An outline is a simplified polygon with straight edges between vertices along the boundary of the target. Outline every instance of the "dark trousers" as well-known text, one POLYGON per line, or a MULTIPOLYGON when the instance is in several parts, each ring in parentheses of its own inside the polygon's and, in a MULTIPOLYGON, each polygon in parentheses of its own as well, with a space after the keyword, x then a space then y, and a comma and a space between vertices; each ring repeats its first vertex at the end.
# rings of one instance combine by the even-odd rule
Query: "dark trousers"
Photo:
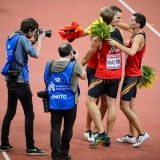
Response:
POLYGON ((9 131, 12 119, 13 119, 16 113, 18 99, 19 99, 23 108, 25 119, 25 128, 26 144, 27 148, 34 148, 33 129, 34 116, 32 99, 32 95, 29 84, 27 83, 17 83, 17 89, 14 91, 9 90, 10 82, 7 82, 8 94, 8 101, 7 110, 3 120, 2 127, 1 135, 2 145, 8 145, 9 143, 9 131))
POLYGON ((77 105, 71 109, 67 110, 51 110, 51 126, 50 143, 52 151, 51 155, 53 159, 54 158, 59 157, 61 153, 63 155, 68 155, 70 146, 70 142, 73 134, 73 127, 76 117, 77 109, 77 105), (61 134, 61 130, 62 120, 64 117, 64 126, 62 134, 62 137, 61 134))

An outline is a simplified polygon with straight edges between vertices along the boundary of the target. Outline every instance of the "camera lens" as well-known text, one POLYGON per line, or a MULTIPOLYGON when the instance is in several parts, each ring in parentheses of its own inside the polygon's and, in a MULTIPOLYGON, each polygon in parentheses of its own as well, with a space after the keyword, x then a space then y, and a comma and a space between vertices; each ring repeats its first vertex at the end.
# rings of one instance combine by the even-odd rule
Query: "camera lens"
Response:
POLYGON ((45 33, 46 38, 47 37, 51 37, 51 33, 52 35, 51 30, 46 30, 45 33))
POLYGON ((72 52, 75 56, 76 54, 76 50, 72 49, 72 52))

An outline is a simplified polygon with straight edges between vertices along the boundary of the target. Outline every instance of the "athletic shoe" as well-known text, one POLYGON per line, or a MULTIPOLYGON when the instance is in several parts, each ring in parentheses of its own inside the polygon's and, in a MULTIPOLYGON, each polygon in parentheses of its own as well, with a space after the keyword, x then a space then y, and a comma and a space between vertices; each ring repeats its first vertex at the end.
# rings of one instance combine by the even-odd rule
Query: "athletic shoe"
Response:
POLYGON ((135 148, 139 147, 145 140, 149 138, 149 136, 145 131, 145 134, 143 135, 139 135, 137 139, 137 142, 135 144, 131 145, 135 148))
POLYGON ((98 135, 98 133, 97 132, 92 134, 94 135, 90 138, 88 138, 88 141, 93 142, 95 141, 95 139, 98 135))
POLYGON ((61 154, 60 157, 61 160, 64 160, 69 159, 67 160, 71 159, 71 155, 70 154, 66 155, 61 154))
POLYGON ((14 147, 9 144, 10 145, 6 146, 0 145, 0 151, 4 152, 10 150, 14 150, 14 147))
POLYGON ((46 155, 48 153, 45 151, 41 150, 36 147, 33 149, 27 149, 26 152, 27 155, 34 155, 32 156, 37 155, 41 155, 39 156, 43 155, 46 155))
POLYGON ((88 131, 84 133, 85 138, 89 141, 91 142, 95 141, 95 138, 92 132, 93 131, 88 131))
POLYGON ((110 138, 109 136, 105 141, 105 142, 102 143, 103 145, 109 147, 111 145, 110 138))
POLYGON ((90 143, 90 146, 97 146, 97 145, 102 143, 106 141, 108 137, 106 133, 105 132, 102 134, 98 134, 98 135, 95 139, 95 141, 90 143))
POLYGON ((136 142, 136 138, 133 136, 134 137, 129 137, 129 135, 125 135, 124 137, 120 138, 117 139, 117 142, 124 143, 135 143, 136 142))

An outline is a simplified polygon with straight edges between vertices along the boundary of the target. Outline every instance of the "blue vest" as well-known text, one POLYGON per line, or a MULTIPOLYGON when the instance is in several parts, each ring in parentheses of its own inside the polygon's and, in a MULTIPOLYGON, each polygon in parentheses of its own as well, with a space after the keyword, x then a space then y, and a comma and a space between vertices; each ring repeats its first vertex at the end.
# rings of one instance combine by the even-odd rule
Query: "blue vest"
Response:
MULTIPOLYGON (((45 76, 46 86, 46 88, 48 92, 49 100, 49 107, 50 109, 59 110, 67 110, 73 108, 75 105, 75 93, 74 93, 70 84, 71 83, 71 79, 74 65, 75 64, 74 62, 70 62, 64 71, 58 73, 54 72, 50 72, 50 77, 49 75, 47 79, 45 76)), ((50 63, 48 63, 48 65, 46 69, 47 72, 47 74, 50 69, 50 63)))
MULTIPOLYGON (((19 59, 16 58, 15 53, 17 53, 19 52, 16 47, 17 45, 18 40, 20 36, 25 36, 21 33, 15 32, 15 36, 14 34, 13 37, 7 39, 6 44, 6 53, 7 59, 6 63, 3 68, 1 72, 4 76, 6 76, 5 80, 9 81, 8 72, 9 70, 13 70, 20 71, 20 73, 23 77, 24 81, 29 81, 28 66, 28 57, 26 53, 22 58, 23 58, 23 59, 21 63, 20 64, 19 59)), ((21 52, 19 53, 20 55, 21 53, 21 52)))
POLYGON ((14 54, 18 39, 19 39, 20 35, 21 34, 18 34, 16 35, 12 38, 7 40, 6 43, 6 51, 7 61, 1 72, 4 76, 6 76, 9 70, 10 69, 11 69, 13 62, 16 62, 17 64, 23 66, 17 61, 16 60, 14 54))

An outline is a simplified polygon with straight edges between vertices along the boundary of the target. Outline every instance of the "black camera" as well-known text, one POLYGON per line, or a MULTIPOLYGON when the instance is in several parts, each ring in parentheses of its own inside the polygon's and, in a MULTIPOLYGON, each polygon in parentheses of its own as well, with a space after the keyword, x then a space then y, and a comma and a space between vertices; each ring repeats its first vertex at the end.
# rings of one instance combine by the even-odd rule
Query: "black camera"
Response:
POLYGON ((17 79, 20 73, 20 71, 12 70, 14 71, 9 70, 11 71, 8 71, 7 75, 8 75, 10 80, 10 84, 9 89, 12 90, 16 90, 16 85, 17 79))
POLYGON ((76 54, 76 50, 74 49, 72 49, 72 52, 75 56, 76 54))
POLYGON ((50 112, 49 105, 49 101, 48 92, 46 91, 39 91, 41 92, 37 92, 37 96, 40 98, 42 98, 42 100, 44 108, 44 112, 50 112))
MULTIPOLYGON (((76 54, 76 50, 74 49, 72 49, 72 52, 75 56, 76 54)), ((70 61, 72 62, 75 61, 74 56, 73 57, 70 61)))
MULTIPOLYGON (((38 36, 44 32, 41 28, 38 28, 38 29, 34 36, 34 40, 30 41, 32 42, 32 45, 36 43, 38 39, 38 36)), ((52 30, 45 30, 45 37, 47 37, 51 38, 52 32, 51 34, 52 30)))
MULTIPOLYGON (((45 36, 51 38, 51 33, 52 35, 51 31, 53 30, 45 30, 45 36)), ((43 30, 39 28, 37 31, 37 34, 39 35, 43 33, 43 30)), ((37 37, 38 37, 39 36, 37 36, 37 37)))

